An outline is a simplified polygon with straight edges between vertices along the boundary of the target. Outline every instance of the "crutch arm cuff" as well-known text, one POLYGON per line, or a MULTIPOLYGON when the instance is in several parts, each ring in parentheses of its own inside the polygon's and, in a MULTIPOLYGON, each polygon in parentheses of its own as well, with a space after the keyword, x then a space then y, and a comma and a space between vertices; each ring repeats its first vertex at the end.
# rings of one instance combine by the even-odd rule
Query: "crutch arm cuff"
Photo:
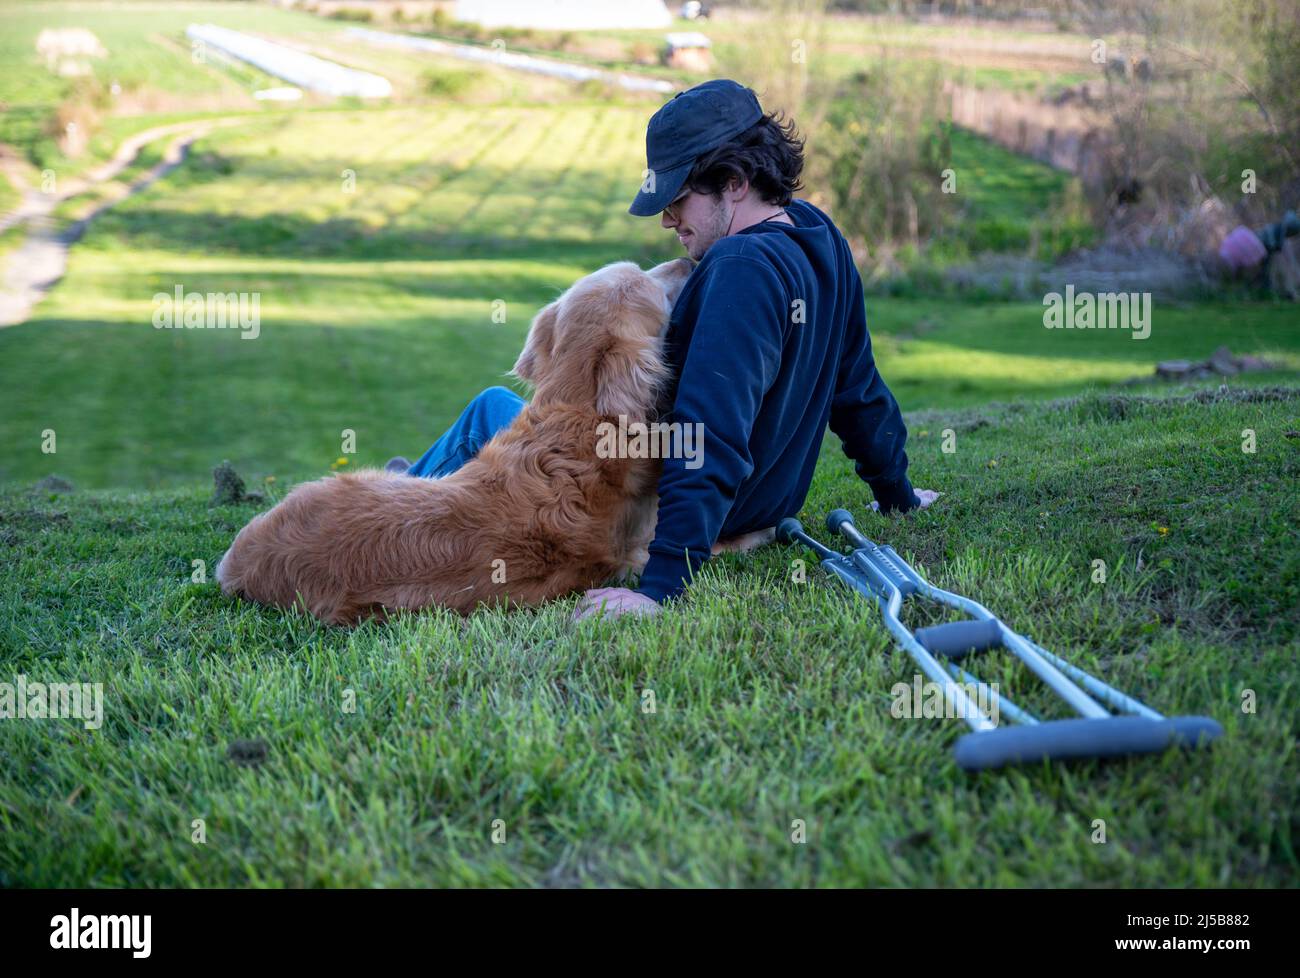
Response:
POLYGON ((1182 717, 1157 720, 1135 716, 1113 716, 1105 718, 1071 719, 1046 722, 1031 726, 1000 727, 994 730, 968 734, 959 739, 953 751, 959 767, 969 771, 1001 767, 1008 764, 1040 762, 1044 760, 1097 759, 1158 752, 1173 747, 1195 748, 1209 744, 1222 735, 1222 726, 1208 717, 1182 717))

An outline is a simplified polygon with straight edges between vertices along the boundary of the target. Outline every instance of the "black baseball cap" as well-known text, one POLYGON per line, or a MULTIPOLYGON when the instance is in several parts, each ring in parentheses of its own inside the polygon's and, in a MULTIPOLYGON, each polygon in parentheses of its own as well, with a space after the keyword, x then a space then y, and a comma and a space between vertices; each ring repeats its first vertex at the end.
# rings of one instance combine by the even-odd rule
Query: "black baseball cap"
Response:
POLYGON ((636 216, 653 216, 663 211, 678 195, 697 159, 759 122, 764 115, 754 91, 732 80, 715 79, 678 93, 658 110, 648 124, 646 136, 647 174, 640 191, 629 208, 629 213, 636 216))

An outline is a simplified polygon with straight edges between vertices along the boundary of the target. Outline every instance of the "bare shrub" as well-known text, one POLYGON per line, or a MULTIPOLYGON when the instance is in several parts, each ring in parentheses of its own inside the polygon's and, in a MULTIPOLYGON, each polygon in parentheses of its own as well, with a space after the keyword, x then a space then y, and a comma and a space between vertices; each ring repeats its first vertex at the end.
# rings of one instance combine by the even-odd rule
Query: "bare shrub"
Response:
POLYGON ((854 75, 838 90, 815 140, 816 152, 810 172, 819 185, 828 188, 838 224, 860 247, 869 263, 885 258, 884 247, 893 242, 914 248, 940 228, 943 216, 942 172, 950 159, 941 76, 936 66, 904 73, 883 54, 877 64, 854 75))

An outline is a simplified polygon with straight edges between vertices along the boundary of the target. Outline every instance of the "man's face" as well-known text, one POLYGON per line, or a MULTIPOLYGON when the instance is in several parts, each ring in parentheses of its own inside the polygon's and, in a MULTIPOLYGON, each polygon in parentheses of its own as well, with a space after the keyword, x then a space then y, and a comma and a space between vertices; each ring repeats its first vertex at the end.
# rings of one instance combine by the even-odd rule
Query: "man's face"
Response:
POLYGON ((691 259, 699 261, 712 244, 726 235, 731 218, 723 198, 687 190, 679 195, 663 212, 661 224, 666 229, 675 230, 682 245, 691 259))

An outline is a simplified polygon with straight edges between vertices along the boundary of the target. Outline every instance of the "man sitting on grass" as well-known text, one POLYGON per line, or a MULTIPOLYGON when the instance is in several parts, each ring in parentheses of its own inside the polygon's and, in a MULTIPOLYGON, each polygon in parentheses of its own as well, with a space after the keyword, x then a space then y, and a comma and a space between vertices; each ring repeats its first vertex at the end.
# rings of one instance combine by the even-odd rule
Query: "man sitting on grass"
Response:
MULTIPOLYGON (((647 130, 647 176, 629 211, 636 216, 662 215, 662 227, 673 230, 696 266, 675 304, 665 338, 665 352, 675 384, 665 393, 663 422, 703 426, 700 458, 664 458, 656 530, 638 589, 602 588, 587 591, 574 616, 579 619, 596 614, 654 613, 685 590, 717 541, 768 529, 803 507, 828 422, 884 512, 903 512, 932 504, 938 493, 913 489, 907 477, 906 431, 898 404, 875 368, 866 325, 862 283, 845 238, 824 213, 792 195, 800 188, 804 146, 793 125, 763 112, 753 92, 731 80, 712 80, 675 96, 652 117, 647 130)), ((407 471, 414 476, 441 476, 459 467, 522 409, 524 401, 499 386, 479 395, 452 429, 407 471)))

